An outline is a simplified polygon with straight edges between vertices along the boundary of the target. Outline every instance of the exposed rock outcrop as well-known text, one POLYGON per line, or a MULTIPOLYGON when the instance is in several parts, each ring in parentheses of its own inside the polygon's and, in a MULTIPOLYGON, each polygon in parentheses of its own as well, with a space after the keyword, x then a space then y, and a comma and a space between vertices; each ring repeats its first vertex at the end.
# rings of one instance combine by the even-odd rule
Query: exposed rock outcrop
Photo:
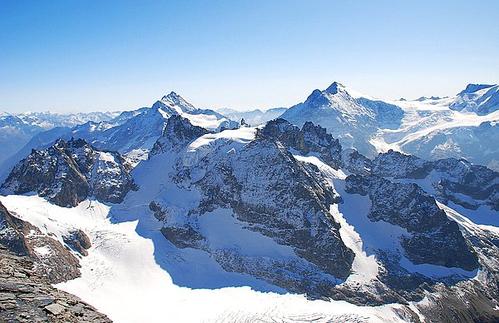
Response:
MULTIPOLYGON (((78 259, 70 252, 68 247, 64 245, 53 237, 43 234, 39 229, 28 222, 22 220, 13 215, 0 203, 0 245, 4 246, 8 251, 19 256, 27 257, 36 262, 36 269, 39 275, 46 276, 51 283, 58 283, 79 277, 80 275, 80 267, 78 259)), ((90 246, 90 241, 87 240, 85 246, 90 246)), ((82 231, 80 235, 85 235, 82 231)))
POLYGON ((338 140, 333 138, 325 129, 310 122, 305 122, 301 130, 284 119, 277 119, 268 122, 263 129, 259 131, 257 136, 279 141, 287 147, 297 150, 301 154, 306 155, 310 153, 314 153, 336 170, 341 166, 341 154, 342 148, 338 140))
POLYGON ((374 176, 367 176, 351 175, 346 178, 346 192, 355 194, 368 195, 372 204, 368 217, 373 221, 384 221, 401 227, 407 230, 410 235, 402 237, 402 244, 410 260, 416 264, 426 263, 449 267, 459 267, 470 271, 478 268, 478 260, 476 256, 470 249, 462 235, 457 224, 453 221, 448 219, 444 211, 439 208, 434 199, 427 194, 416 184, 393 183, 386 179, 374 176))
MULTIPOLYGON (((298 162, 282 142, 293 142, 296 149, 309 147, 328 155, 340 156, 336 149, 340 145, 323 131, 309 124, 302 131, 295 127, 296 135, 278 138, 282 132, 265 129, 249 144, 233 147, 231 141, 223 138, 205 150, 199 161, 193 164, 184 162, 193 151, 181 151, 191 142, 207 132, 191 125, 187 120, 172 117, 169 121, 161 144, 157 143, 158 153, 179 154, 173 174, 169 175, 179 187, 194 187, 201 193, 199 205, 187 210, 189 216, 177 214, 176 209, 169 215, 169 206, 163 206, 160 201, 152 201, 148 206, 155 216, 163 221, 162 234, 179 248, 196 248, 209 252, 225 270, 249 274, 295 292, 306 293, 320 297, 326 287, 338 283, 349 275, 354 254, 343 242, 339 234, 339 224, 329 215, 329 205, 339 202, 339 197, 327 183, 315 166, 298 162), (204 218, 216 210, 226 210, 245 228, 272 239, 279 246, 292 249, 288 259, 270 259, 260 256, 240 254, 229 248, 214 247, 199 227, 204 218), (176 142, 176 147, 164 148, 176 142)), ((290 124, 283 120, 281 124, 290 124)))
POLYGON ((421 179, 428 178, 431 182, 432 186, 435 191, 435 197, 441 202, 446 204, 450 201, 469 209, 476 209, 481 205, 486 205, 499 212, 499 173, 480 165, 474 165, 463 159, 460 160, 452 158, 442 159, 434 161, 426 161, 417 157, 390 150, 389 152, 379 155, 374 159, 371 173, 377 176, 386 177, 397 179, 421 179), (464 195, 469 198, 463 198, 464 195))
POLYGON ((16 255, 9 251, 4 246, 0 246, 0 321, 5 322, 94 322, 102 323, 111 321, 106 316, 98 312, 92 307, 71 294, 59 290, 51 286, 51 282, 46 277, 42 275, 35 269, 36 265, 30 257, 26 256, 16 255))
POLYGON ((2 192, 8 194, 23 194, 31 192, 35 192, 39 195, 46 198, 51 202, 60 206, 69 207, 75 206, 86 198, 94 197, 101 202, 120 203, 129 190, 134 189, 134 184, 124 159, 117 153, 111 152, 99 151, 81 139, 66 141, 60 139, 52 146, 47 149, 37 151, 33 150, 31 154, 16 165, 1 188, 2 192))
POLYGON ((209 131, 203 128, 192 125, 188 120, 178 115, 174 115, 169 118, 161 137, 155 143, 151 151, 151 155, 153 155, 173 149, 181 148, 193 140, 205 134, 209 133, 209 131))

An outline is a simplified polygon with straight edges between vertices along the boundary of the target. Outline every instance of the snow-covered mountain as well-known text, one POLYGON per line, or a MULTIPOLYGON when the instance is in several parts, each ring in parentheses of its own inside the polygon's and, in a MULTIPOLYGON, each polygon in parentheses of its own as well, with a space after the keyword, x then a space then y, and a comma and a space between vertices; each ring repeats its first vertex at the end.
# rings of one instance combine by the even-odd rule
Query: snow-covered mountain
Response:
MULTIPOLYGON (((308 321, 401 322, 498 321, 499 317, 499 172, 473 162, 494 158, 498 111, 494 105, 496 85, 471 85, 454 97, 423 97, 416 100, 385 101, 357 93, 336 82, 325 90, 315 90, 305 101, 286 110, 281 117, 257 126, 240 124, 213 110, 197 109, 173 91, 156 102, 150 107, 124 112, 107 119, 40 131, 2 167, 6 175, 0 190, 0 268, 13 268, 18 261, 34 264, 30 274, 0 274, 0 286, 12 286, 0 299, 0 308, 7 308, 9 317, 14 314, 11 299, 20 299, 15 308, 36 318, 57 318, 71 321, 77 314, 103 321, 108 320, 81 301, 85 301, 116 322, 160 322, 165 320, 188 322, 308 321), (23 303, 24 283, 43 287, 29 290, 36 299, 52 299, 51 303, 23 303), (65 302, 69 294, 54 295, 49 283, 82 299, 65 302)), ((30 124, 17 115, 5 120, 19 128, 30 124)), ((42 126, 31 120, 37 132, 42 126)))
MULTIPOLYGON (((499 249, 498 245, 499 173, 456 158, 428 161, 391 150, 371 159, 347 147, 322 127, 307 121, 300 128, 283 119, 272 120, 264 126, 210 131, 186 118, 194 112, 177 111, 166 118, 166 124, 151 149, 147 160, 142 161, 130 172, 136 189, 123 192, 122 199, 109 203, 93 194, 99 200, 78 198, 75 203, 49 203, 57 187, 67 187, 65 195, 73 196, 79 183, 109 183, 108 193, 119 190, 121 183, 110 179, 117 177, 116 163, 101 163, 103 173, 112 176, 109 180, 95 179, 95 162, 103 153, 81 141, 61 142, 45 151, 36 151, 16 167, 3 188, 30 187, 16 193, 35 192, 39 195, 11 195, 0 197, 0 202, 14 215, 40 229, 39 236, 51 236, 68 246, 63 237, 79 230, 89 238, 83 257, 74 246, 68 248, 79 261, 81 276, 56 286, 78 296, 117 321, 161 321, 166 317, 189 322, 216 321, 296 320, 301 321, 420 321, 430 317, 435 321, 493 321, 499 319, 499 249), (44 173, 57 174, 57 180, 38 181, 44 173), (58 158, 34 158, 45 153, 58 158), (57 167, 56 172, 42 170, 57 167)), ((347 122, 358 122, 358 109, 368 110, 375 124, 378 109, 362 106, 341 88, 316 95, 327 100, 326 105, 306 105, 320 109, 331 109, 354 117, 347 122), (350 104, 349 109, 335 107, 338 102, 350 104)), ((172 110, 158 103, 165 114, 172 110)))
POLYGON ((257 109, 248 111, 240 111, 232 109, 226 108, 216 110, 219 111, 218 112, 232 120, 239 122, 243 119, 246 124, 253 126, 261 125, 282 115, 288 108, 273 108, 266 110, 261 110, 257 109))
POLYGON ((49 129, 57 127, 73 127, 88 122, 99 122, 111 120, 121 113, 119 112, 100 112, 78 113, 63 113, 41 112, 26 112, 17 114, 15 115, 27 124, 40 127, 44 129, 49 129))
POLYGON ((379 152, 385 152, 391 149, 413 154, 426 159, 438 159, 450 157, 467 159, 472 162, 486 165, 499 171, 499 149, 490 143, 498 139, 499 104, 498 85, 470 84, 454 97, 421 97, 415 100, 407 100, 403 99, 395 101, 378 99, 364 95, 335 82, 325 90, 314 90, 306 101, 292 107, 282 114, 282 118, 300 126, 309 121, 322 125, 347 147, 355 148, 368 157, 373 157, 379 152))
POLYGON ((71 127, 91 121, 98 122, 109 120, 118 114, 114 112, 97 112, 87 113, 61 114, 46 112, 29 112, 17 114, 0 113, 0 164, 12 156, 32 138, 37 134, 50 129, 58 127, 71 127))
POLYGON ((28 124, 18 117, 13 115, 3 114, 5 115, 0 116, 0 145, 1 149, 0 160, 0 164, 14 154, 32 138, 36 134, 43 131, 42 127, 28 124))
POLYGON ((475 84, 469 84, 464 90, 459 93, 449 107, 453 110, 462 111, 474 112, 479 115, 485 115, 495 111, 499 110, 499 85, 475 84))
POLYGON ((319 124, 324 127, 334 136, 339 139, 344 146, 349 147, 354 147, 364 154, 370 156, 374 156, 376 152, 375 147, 369 143, 369 139, 381 128, 390 128, 399 125, 404 113, 398 106, 381 101, 364 97, 360 98, 356 98, 350 94, 350 90, 338 82, 334 82, 325 90, 314 90, 310 96, 303 102, 290 108, 283 113, 281 117, 299 126, 309 121, 319 124))
POLYGON ((4 179, 16 163, 27 156, 32 149, 43 149, 52 145, 57 139, 62 138, 66 140, 73 138, 83 139, 98 149, 117 151, 122 154, 134 164, 147 157, 147 153, 161 135, 168 118, 173 115, 180 115, 190 120, 193 124, 201 126, 212 131, 220 131, 221 129, 238 127, 238 123, 230 120, 223 116, 211 110, 197 109, 175 92, 171 92, 157 101, 149 108, 143 108, 133 111, 125 111, 108 120, 97 122, 91 121, 72 127, 59 127, 39 133, 23 146, 18 146, 18 151, 3 162, 0 173, 0 179, 4 179))
POLYGON ((499 148, 492 143, 496 141, 499 135, 499 129, 497 125, 499 121, 499 102, 497 98, 497 85, 470 84, 462 91, 453 97, 437 98, 425 98, 412 101, 402 100, 391 102, 404 109, 404 117, 400 126, 396 129, 381 129, 370 141, 381 151, 392 149, 416 155, 426 159, 436 159, 449 157, 464 158, 471 162, 485 165, 499 171, 499 148))
POLYGON ((59 139, 54 145, 47 149, 38 151, 33 150, 30 155, 17 164, 11 172, 0 189, 3 194, 22 194, 34 192, 41 196, 45 197, 54 204, 68 207, 77 205, 82 201, 90 197, 94 197, 98 200, 105 202, 120 203, 129 190, 134 188, 133 181, 129 173, 131 166, 126 164, 120 154, 115 152, 99 151, 81 139, 66 141, 59 139))
POLYGON ((149 109, 141 109, 139 113, 127 119, 122 123, 88 123, 74 128, 66 135, 78 138, 83 138, 98 148, 119 151, 120 153, 127 154, 131 152, 146 153, 150 150, 156 141, 161 135, 167 120, 174 115, 179 115, 184 117, 194 124, 203 127, 212 131, 219 131, 225 128, 233 128, 238 126, 238 123, 231 121, 214 111, 197 109, 175 92, 172 92, 157 101, 149 109))

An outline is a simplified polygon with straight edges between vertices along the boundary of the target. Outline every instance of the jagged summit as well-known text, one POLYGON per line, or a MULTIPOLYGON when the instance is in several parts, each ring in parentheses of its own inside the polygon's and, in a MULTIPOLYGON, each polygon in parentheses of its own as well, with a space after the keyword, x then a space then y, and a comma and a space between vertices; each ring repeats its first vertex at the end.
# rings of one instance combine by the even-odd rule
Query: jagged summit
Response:
MULTIPOLYGON (((346 88, 343 84, 340 83, 335 81, 328 87, 324 90, 316 89, 312 91, 312 92, 307 98, 305 102, 311 102, 317 100, 324 101, 324 97, 328 96, 328 97, 337 95, 338 94, 343 94, 347 97, 351 97, 346 88)), ((323 103, 326 104, 326 102, 323 103)))
POLYGON ((193 125, 188 119, 178 115, 174 115, 169 118, 161 136, 157 141, 151 151, 151 156, 168 150, 174 149, 177 147, 181 147, 187 143, 205 134, 209 133, 209 131, 201 127, 193 125))
POLYGON ((332 107, 335 109, 343 110, 344 108, 348 107, 349 112, 352 112, 352 106, 357 105, 353 110, 359 112, 365 112, 362 106, 358 105, 355 100, 347 91, 345 86, 337 82, 333 82, 327 89, 323 90, 316 89, 310 94, 304 104, 310 105, 316 108, 321 107, 332 107))
POLYGON ((188 102, 181 96, 172 90, 168 95, 163 96, 161 100, 159 101, 170 107, 176 107, 180 108, 183 112, 188 112, 195 111, 196 109, 193 105, 188 102))
POLYGON ((100 201, 114 203, 120 203, 128 191, 134 188, 133 180, 130 174, 129 169, 123 158, 119 153, 99 150, 89 144, 84 139, 72 139, 68 141, 59 138, 50 148, 39 150, 32 150, 31 154, 16 165, 0 188, 3 194, 23 194, 34 192, 59 206, 72 207, 77 205, 86 198, 93 197, 100 201))
POLYGON ((346 87, 342 84, 338 82, 334 82, 324 91, 330 94, 336 94, 341 91, 346 92, 346 87))
POLYGON ((172 91, 167 95, 163 96, 161 100, 155 102, 151 108, 152 112, 151 114, 159 115, 163 121, 175 115, 179 115, 188 119, 193 125, 202 127, 211 130, 218 130, 238 127, 238 123, 230 120, 215 111, 208 109, 199 109, 195 107, 178 94, 172 91))
POLYGON ((171 91, 169 94, 165 95, 164 95, 162 99, 171 99, 169 98, 174 99, 184 99, 181 96, 174 91, 171 91))
POLYGON ((335 81, 336 82, 331 83, 331 84, 326 90, 327 93, 332 94, 336 94, 341 91, 347 92, 346 91, 346 89, 344 85, 340 83, 335 81))

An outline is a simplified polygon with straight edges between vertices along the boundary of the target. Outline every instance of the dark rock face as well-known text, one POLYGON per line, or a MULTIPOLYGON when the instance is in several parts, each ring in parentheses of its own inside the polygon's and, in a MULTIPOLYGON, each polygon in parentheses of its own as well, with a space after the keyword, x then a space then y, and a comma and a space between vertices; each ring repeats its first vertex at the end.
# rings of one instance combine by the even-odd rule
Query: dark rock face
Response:
POLYGON ((446 175, 439 182, 434 184, 440 198, 444 201, 449 200, 468 208, 475 209, 481 204, 485 204, 489 206, 494 210, 499 211, 499 173, 479 165, 473 165, 466 161, 451 158, 440 160, 433 162, 435 170, 446 175), (457 194, 462 194, 471 198, 475 202, 470 204, 469 201, 463 201, 457 194))
POLYGON ((153 212, 154 216, 160 221, 166 220, 165 219, 167 215, 167 211, 162 208, 160 204, 154 201, 151 201, 149 205, 149 209, 153 212))
POLYGON ((391 150, 388 153, 380 154, 373 160, 372 173, 378 176, 384 177, 403 178, 408 178, 417 179, 424 178, 432 171, 432 164, 415 156, 405 154, 391 150))
POLYGON ((169 119, 161 137, 155 143, 151 151, 151 155, 152 155, 167 151, 171 149, 183 147, 184 145, 205 134, 209 133, 209 131, 203 128, 192 125, 188 120, 178 115, 172 115, 169 119))
POLYGON ((471 245, 477 254, 481 265, 479 279, 464 280, 454 285, 437 284, 431 288, 432 294, 426 293, 428 300, 428 305, 418 305, 420 312, 427 318, 431 318, 430 322, 499 322, 499 310, 497 306, 497 301, 499 298, 499 269, 499 249, 497 245, 494 241, 498 241, 499 234, 491 231, 483 230, 463 230, 463 235, 471 245))
POLYGON ((180 248, 190 247, 205 250, 226 270, 250 274, 292 291, 322 297, 321 291, 328 291, 327 286, 333 286, 349 275, 354 254, 342 241, 339 232, 339 226, 329 213, 329 205, 339 202, 339 197, 329 185, 315 166, 297 161, 289 151, 288 143, 297 150, 320 151, 325 155, 340 158, 339 144, 321 128, 308 124, 301 130, 282 120, 276 120, 257 134, 257 139, 243 146, 229 149, 230 142, 222 140, 204 155, 195 165, 185 164, 180 150, 207 131, 191 126, 186 119, 171 117, 162 139, 158 140, 156 153, 181 153, 171 178, 181 187, 195 187, 202 193, 199 206, 190 210, 186 220, 179 222, 169 215, 168 206, 162 206, 160 201, 153 201, 148 205, 155 217, 163 221, 162 233, 171 242, 180 248), (258 232, 283 246, 290 247, 296 255, 289 259, 271 258, 259 256, 241 255, 234 250, 212 247, 198 226, 204 215, 217 209, 232 210, 235 217, 247 229, 258 232), (287 127, 288 131, 282 131, 281 127, 287 127))
POLYGON ((284 144, 297 150, 301 151, 306 149, 305 142, 303 134, 298 127, 293 125, 287 121, 283 119, 278 118, 267 123, 264 128, 259 131, 257 135, 258 136, 281 141, 284 144))
MULTIPOLYGON (((36 269, 40 275, 46 276, 51 283, 58 283, 79 277, 80 275, 78 259, 64 246, 57 240, 49 236, 42 234, 38 228, 14 216, 0 203, 0 244, 11 253, 20 256, 27 257, 36 262, 37 266, 36 269), (41 254, 39 250, 45 251, 41 254)), ((83 243, 88 247, 90 240, 83 243)), ((81 231, 80 235, 85 234, 81 231)))
POLYGON ((245 147, 236 157, 221 161, 209 169, 206 175, 198 184, 206 194, 201 207, 207 210, 216 207, 230 207, 236 211, 239 220, 255 225, 253 228, 271 237, 279 243, 294 247, 296 252, 328 273, 340 278, 348 276, 354 254, 342 242, 338 232, 339 226, 329 215, 329 205, 338 202, 338 196, 323 182, 317 170, 298 163, 286 149, 275 142, 264 139, 254 141, 245 147), (276 165, 268 168, 267 165, 276 165))
POLYGON ((179 248, 198 248, 202 249, 203 247, 201 243, 204 239, 202 235, 191 226, 187 224, 181 226, 164 226, 161 230, 161 232, 164 236, 167 239, 179 248))
MULTIPOLYGON (((290 136, 276 140, 269 129, 264 131, 252 142, 229 152, 219 152, 224 149, 223 143, 206 155, 195 166, 187 166, 179 161, 172 180, 179 185, 186 186, 195 185, 202 193, 200 205, 189 212, 188 222, 178 223, 170 219, 159 203, 153 202, 149 206, 157 218, 163 219, 164 225, 162 232, 165 237, 179 248, 191 247, 208 251, 226 270, 250 274, 292 291, 321 297, 321 291, 327 290, 326 286, 332 286, 349 275, 354 254, 342 241, 339 232, 339 226, 329 214, 329 205, 339 202, 339 197, 327 183, 316 167, 296 160, 280 140, 294 143, 294 147, 300 147, 300 142, 315 141, 319 147, 331 148, 336 143, 322 131, 314 132, 315 128, 307 125, 306 136, 298 129, 296 137, 290 136), (258 232, 272 239, 278 244, 291 247, 298 256, 294 261, 241 255, 233 250, 225 249, 213 249, 207 244, 204 236, 198 229, 197 220, 215 209, 226 209, 233 210, 235 216, 247 229, 258 232), (190 175, 204 173, 202 178, 193 180, 190 175)), ((184 146, 196 137, 180 135, 184 146)), ((282 125, 294 127, 284 121, 282 125)), ((177 141, 169 137, 170 142, 177 141)))
POLYGON ((88 256, 87 248, 88 250, 91 246, 91 242, 88 236, 81 230, 77 229, 77 230, 70 232, 67 236, 63 236, 63 241, 72 249, 84 256, 88 256))
POLYGON ((352 149, 342 150, 342 163, 344 168, 354 174, 367 175, 371 173, 372 169, 372 161, 360 153, 356 150, 352 149))
POLYGON ((277 119, 268 122, 264 128, 257 135, 279 141, 289 148, 295 149, 304 155, 311 153, 316 153, 320 156, 322 160, 335 169, 338 169, 341 165, 341 146, 339 141, 326 132, 326 129, 309 122, 305 122, 301 130, 284 119, 277 119))
POLYGON ((16 165, 1 188, 5 194, 23 194, 35 191, 39 195, 46 198, 51 202, 60 206, 69 207, 75 206, 86 198, 93 196, 97 199, 104 202, 118 203, 122 201, 127 192, 135 186, 123 159, 118 153, 98 151, 82 139, 66 141, 60 140, 48 149, 38 151, 33 150, 31 154, 16 165))
POLYGON ((11 215, 5 207, 0 202, 0 244, 2 245, 14 254, 19 255, 29 255, 29 249, 24 238, 24 234, 29 231, 29 224, 11 215))
POLYGON ((436 160, 437 161, 426 161, 414 156, 404 154, 390 150, 389 152, 379 155, 374 159, 371 173, 377 176, 399 179, 419 179, 426 178, 433 172, 432 185, 436 192, 436 198, 446 205, 450 201, 469 209, 475 209, 484 204, 495 210, 499 210, 499 173, 480 165, 474 165, 462 159, 460 160, 452 158, 436 160), (465 200, 459 195, 464 195, 470 198, 465 200))
POLYGON ((59 290, 51 286, 51 282, 46 277, 42 275, 35 269, 35 265, 30 257, 17 255, 0 245, 0 321, 5 322, 111 322, 106 316, 96 311, 94 308, 72 295, 59 290))
POLYGON ((394 183, 381 177, 369 176, 349 175, 346 180, 346 192, 354 194, 368 195, 372 204, 368 217, 374 221, 384 221, 402 227, 410 233, 410 237, 404 237, 401 241, 409 259, 416 264, 427 263, 449 267, 459 267, 469 271, 478 268, 478 260, 475 254, 471 252, 456 223, 448 219, 444 211, 439 208, 434 199, 425 193, 420 187, 415 184, 394 183))

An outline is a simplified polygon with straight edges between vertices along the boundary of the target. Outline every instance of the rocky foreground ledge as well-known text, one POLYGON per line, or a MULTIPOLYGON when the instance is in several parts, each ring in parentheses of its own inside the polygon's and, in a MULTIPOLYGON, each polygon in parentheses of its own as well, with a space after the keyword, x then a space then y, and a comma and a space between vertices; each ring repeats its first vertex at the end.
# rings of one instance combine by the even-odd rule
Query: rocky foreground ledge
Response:
POLYGON ((0 322, 110 322, 112 321, 89 305, 83 302, 78 298, 68 293, 64 292, 52 287, 47 277, 40 275, 34 268, 34 264, 27 256, 17 256, 0 245, 0 322))

